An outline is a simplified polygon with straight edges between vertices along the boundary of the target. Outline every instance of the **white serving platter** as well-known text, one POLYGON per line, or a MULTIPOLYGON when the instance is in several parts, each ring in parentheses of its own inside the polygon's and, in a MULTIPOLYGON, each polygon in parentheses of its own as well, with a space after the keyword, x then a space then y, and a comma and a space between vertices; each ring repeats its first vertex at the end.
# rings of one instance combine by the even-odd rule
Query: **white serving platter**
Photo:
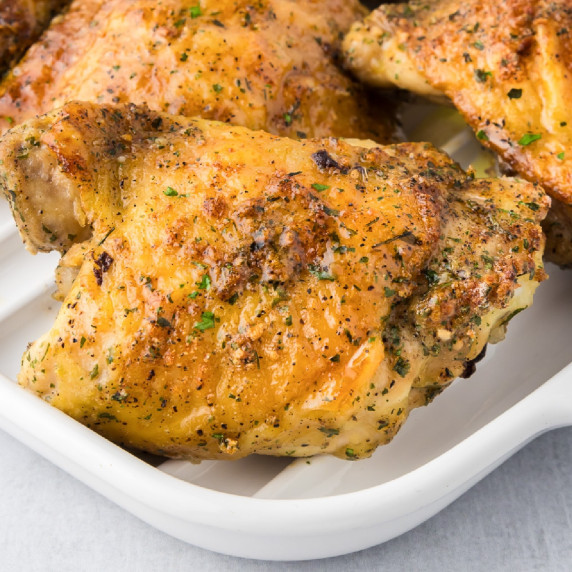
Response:
MULTIPOLYGON (((457 381, 428 407, 414 411, 395 440, 364 461, 350 462, 324 456, 307 460, 276 459, 255 456, 235 462, 204 462, 198 466, 186 462, 143 459, 121 449, 17 386, 15 380, 25 346, 49 328, 59 307, 51 298, 57 255, 28 255, 21 245, 5 202, 0 204, 0 427, 96 490, 155 527, 192 544, 230 555, 271 560, 299 560, 336 556, 379 544, 416 526, 441 510, 534 437, 549 429, 572 424, 572 372, 570 342, 572 335, 572 273, 549 266, 550 279, 539 287, 533 307, 512 320, 506 341, 491 347, 472 378, 457 381)), ((473 137, 458 123, 450 122, 433 139, 465 164, 480 157, 473 137)), ((427 124, 420 115, 412 115, 406 128, 414 137, 425 138, 435 130, 434 118, 427 124)))

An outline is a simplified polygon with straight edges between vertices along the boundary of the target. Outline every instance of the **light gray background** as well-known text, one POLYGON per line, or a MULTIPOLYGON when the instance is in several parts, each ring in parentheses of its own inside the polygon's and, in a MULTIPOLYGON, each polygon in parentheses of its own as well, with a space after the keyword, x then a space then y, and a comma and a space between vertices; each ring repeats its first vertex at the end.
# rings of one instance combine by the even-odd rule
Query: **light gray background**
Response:
POLYGON ((390 542, 355 554, 319 561, 296 563, 261 562, 222 556, 181 542, 153 529, 91 490, 0 430, 0 572, 55 571, 138 571, 246 571, 287 570, 316 571, 386 570, 394 572, 431 571, 572 571, 572 428, 565 428, 539 437, 448 508, 418 528, 390 542))

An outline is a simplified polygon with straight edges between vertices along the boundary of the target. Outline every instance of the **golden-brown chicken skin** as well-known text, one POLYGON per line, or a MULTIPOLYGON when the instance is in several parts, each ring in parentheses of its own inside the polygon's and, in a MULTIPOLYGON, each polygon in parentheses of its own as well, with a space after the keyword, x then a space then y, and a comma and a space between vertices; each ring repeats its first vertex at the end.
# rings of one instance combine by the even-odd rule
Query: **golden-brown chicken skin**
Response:
POLYGON ((509 0, 502 2, 491 0, 414 0, 406 4, 382 6, 362 22, 355 24, 345 40, 344 49, 346 65, 365 82, 380 86, 396 86, 433 97, 445 94, 462 113, 483 144, 495 150, 510 167, 529 180, 540 183, 556 201, 554 207, 558 212, 551 216, 552 222, 545 227, 549 235, 548 258, 560 263, 572 264, 572 243, 561 235, 572 233, 572 220, 566 215, 572 204, 572 5, 569 0, 509 0))
POLYGON ((365 13, 358 0, 262 0, 255 2, 244 0, 204 0, 193 2, 176 0, 75 0, 66 15, 53 25, 0 87, 0 130, 74 100, 102 103, 145 103, 154 110, 189 116, 201 116, 295 138, 322 136, 364 137, 387 142, 393 131, 389 116, 380 105, 370 108, 363 90, 337 67, 335 59, 340 47, 341 38, 353 21, 365 13))
POLYGON ((36 40, 55 14, 67 4, 69 0, 0 0, 0 74, 13 65, 29 46, 36 40))
POLYGON ((487 342, 499 340, 510 317, 530 304, 535 285, 544 278, 541 259, 543 239, 539 223, 550 202, 538 186, 512 179, 476 180, 430 144, 414 143, 380 147, 366 141, 354 145, 333 138, 299 141, 214 122, 158 114, 141 107, 73 103, 6 133, 0 145, 0 180, 29 250, 63 250, 58 278, 63 305, 52 329, 27 349, 18 382, 57 407, 116 442, 160 454, 194 459, 239 458, 250 453, 302 456, 325 452, 352 459, 363 457, 393 437, 413 407, 427 403, 458 375, 470 375, 487 342))

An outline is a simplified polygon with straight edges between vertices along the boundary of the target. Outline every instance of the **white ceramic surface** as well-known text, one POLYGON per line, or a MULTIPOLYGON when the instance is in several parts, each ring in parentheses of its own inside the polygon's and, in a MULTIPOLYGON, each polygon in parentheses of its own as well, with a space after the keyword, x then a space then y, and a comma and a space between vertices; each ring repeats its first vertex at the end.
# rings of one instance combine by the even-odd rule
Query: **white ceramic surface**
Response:
MULTIPOLYGON (((17 386, 14 382, 26 344, 49 328, 59 305, 50 298, 57 255, 32 257, 22 249, 5 203, 0 205, 0 427, 118 504, 159 529, 191 543, 225 554, 271 560, 299 560, 339 555, 381 543, 416 526, 447 505, 541 431, 572 423, 572 370, 569 347, 572 336, 572 273, 549 267, 550 280, 540 286, 533 308, 517 316, 511 323, 506 341, 490 350, 472 378, 458 381, 429 407, 415 411, 395 440, 365 461, 349 462, 327 457, 299 460, 253 457, 231 463, 206 462, 196 465, 180 461, 164 461, 156 467, 134 456, 102 438, 17 386)), ((447 134, 446 140, 436 140, 465 164, 475 157, 475 142, 460 127, 447 134)), ((435 124, 411 115, 410 132, 424 139, 435 124)))

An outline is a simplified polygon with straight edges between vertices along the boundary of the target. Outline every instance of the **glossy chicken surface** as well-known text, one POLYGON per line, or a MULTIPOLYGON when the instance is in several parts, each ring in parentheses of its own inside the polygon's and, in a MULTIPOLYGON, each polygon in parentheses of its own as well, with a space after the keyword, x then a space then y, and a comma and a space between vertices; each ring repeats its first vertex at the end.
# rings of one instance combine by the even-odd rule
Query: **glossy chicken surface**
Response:
POLYGON ((510 0, 503 2, 488 0, 415 0, 405 4, 382 6, 362 22, 355 24, 345 40, 344 49, 346 64, 359 77, 370 84, 399 87, 432 97, 445 96, 452 101, 475 131, 482 144, 495 150, 506 164, 528 180, 540 183, 556 201, 557 213, 551 214, 551 223, 546 225, 552 247, 546 250, 548 257, 562 264, 572 264, 572 243, 563 234, 572 235, 572 222, 566 214, 572 204, 572 4, 567 0, 510 0))
POLYGON ((319 136, 364 137, 386 142, 394 130, 382 104, 371 109, 361 88, 335 65, 341 38, 354 20, 366 12, 357 0, 262 0, 255 2, 243 0, 204 0, 193 2, 175 0, 75 0, 66 15, 55 23, 0 86, 0 129, 4 130, 34 116, 58 107, 71 100, 105 103, 145 103, 154 110, 213 119, 296 138, 319 136))
POLYGON ((67 4, 69 0, 0 0, 0 74, 5 72, 11 65, 15 64, 18 59, 31 44, 36 40, 55 14, 67 4))
POLYGON ((457 376, 470 376, 488 341, 499 341, 511 316, 530 304, 537 284, 543 278, 541 221, 549 202, 538 186, 511 179, 475 179, 430 144, 410 143, 381 147, 367 141, 352 144, 334 138, 298 141, 204 120, 162 115, 140 107, 74 103, 8 132, 0 144, 0 180, 28 249, 64 251, 57 277, 63 304, 52 329, 27 349, 18 382, 66 413, 118 443, 169 456, 195 459, 238 458, 251 453, 299 456, 327 453, 350 459, 365 457, 394 436, 412 408, 426 404, 457 376))

